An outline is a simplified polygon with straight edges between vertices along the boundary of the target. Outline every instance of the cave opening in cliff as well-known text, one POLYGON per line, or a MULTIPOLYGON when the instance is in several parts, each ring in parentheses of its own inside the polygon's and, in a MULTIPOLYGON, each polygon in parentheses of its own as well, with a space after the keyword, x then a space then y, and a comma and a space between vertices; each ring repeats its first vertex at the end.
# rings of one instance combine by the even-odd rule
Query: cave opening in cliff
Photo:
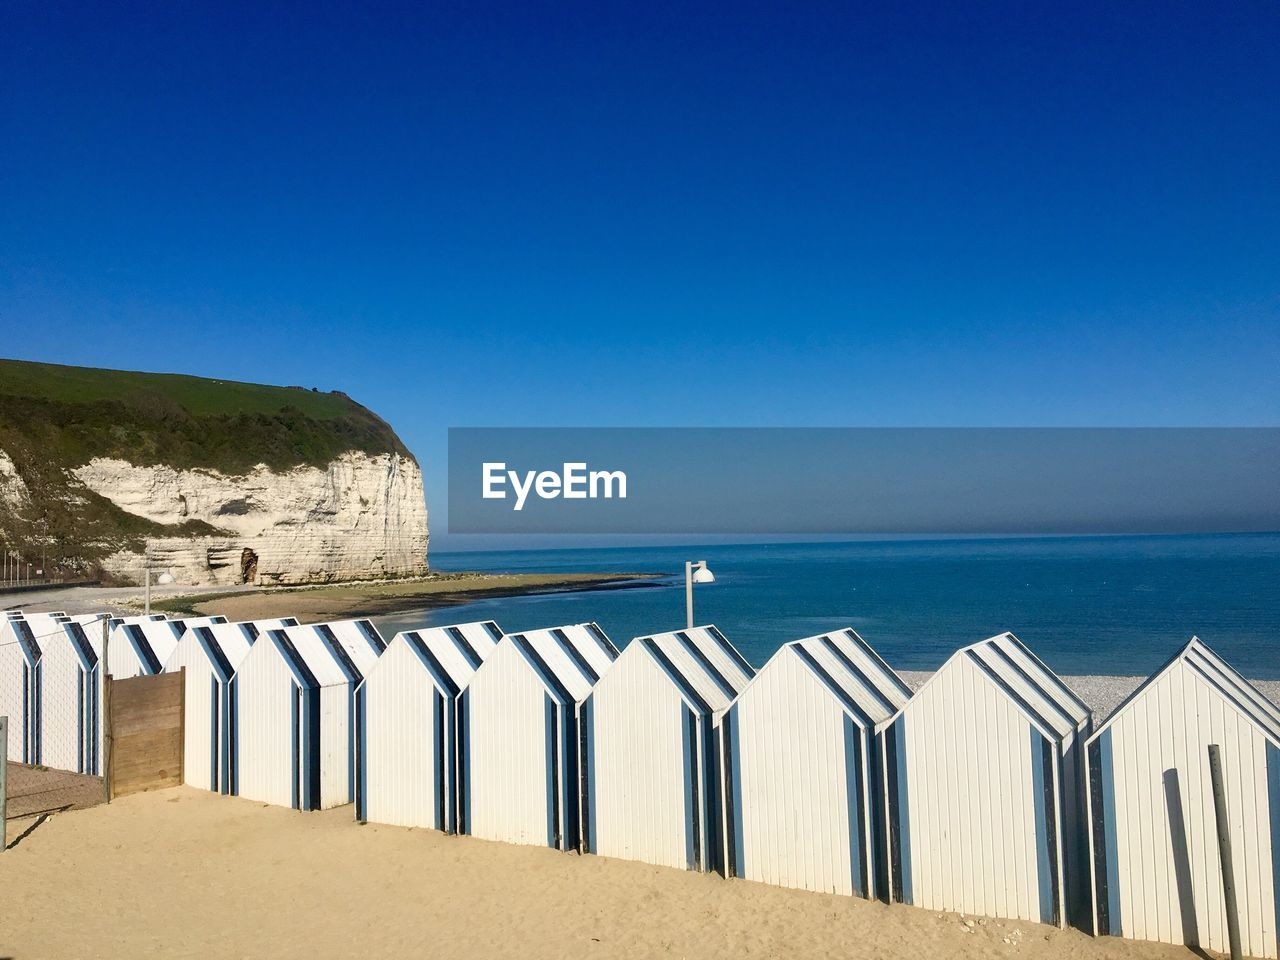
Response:
POLYGON ((256 581, 258 562, 258 556, 251 548, 244 548, 241 557, 241 584, 250 584, 256 581))

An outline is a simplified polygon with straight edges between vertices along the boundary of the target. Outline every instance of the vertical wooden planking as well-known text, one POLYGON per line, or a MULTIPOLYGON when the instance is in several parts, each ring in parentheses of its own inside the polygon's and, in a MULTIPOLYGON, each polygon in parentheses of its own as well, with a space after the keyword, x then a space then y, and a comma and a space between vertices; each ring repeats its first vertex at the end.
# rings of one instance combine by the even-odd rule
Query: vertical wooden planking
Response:
POLYGON ((1065 765, 1076 761, 1067 755, 1067 734, 1074 736, 1080 720, 1065 717, 1040 688, 1025 687, 1027 677, 1002 660, 998 670, 981 660, 981 652, 994 644, 990 641, 963 650, 931 678, 886 726, 901 731, 906 793, 896 804, 911 842, 902 844, 901 899, 927 908, 1038 920, 1042 915, 1063 918, 1065 893, 1067 806, 1064 800, 1065 765), (1031 732, 1034 728, 1053 751, 1031 755, 1031 732), (1031 707, 1037 701, 1052 715, 1046 720, 1031 707), (1040 890, 1047 881, 1043 903, 1040 890))
POLYGON ((114 797, 180 784, 182 780, 183 697, 185 679, 182 672, 152 675, 111 682, 112 709, 110 714, 112 758, 109 790, 114 797))
MULTIPOLYGON (((632 642, 594 688, 590 698, 594 734, 593 751, 593 779, 595 791, 594 853, 680 868, 687 866, 689 841, 686 797, 683 712, 687 706, 657 660, 638 642, 632 642)), ((700 780, 687 785, 701 797, 706 791, 703 765, 696 753, 691 759, 700 780)))
MULTIPOLYGON (((1228 948, 1212 801, 1205 751, 1209 743, 1220 743, 1225 768, 1230 831, 1236 855, 1234 875, 1239 895, 1241 937, 1246 954, 1276 956, 1274 864, 1269 859, 1271 793, 1265 764, 1272 726, 1269 712, 1255 711, 1256 696, 1241 696, 1235 680, 1223 687, 1228 668, 1195 641, 1125 702, 1088 741, 1110 745, 1115 802, 1106 811, 1105 828, 1116 836, 1117 855, 1111 891, 1124 922, 1112 922, 1111 932, 1132 938, 1195 944, 1219 952, 1228 948)), ((1106 840, 1095 830, 1090 839, 1095 849, 1106 840)))
POLYGON ((452 697, 446 704, 427 668, 414 652, 410 641, 400 634, 393 640, 365 681, 364 695, 365 795, 365 818, 370 821, 404 826, 449 829, 450 822, 437 826, 440 801, 448 790, 450 765, 448 751, 437 746, 445 741, 446 731, 440 726, 452 709, 452 697))
POLYGON ((860 850, 870 855, 870 842, 879 830, 870 823, 873 805, 868 796, 858 796, 860 779, 866 791, 882 781, 882 772, 870 766, 870 733, 854 715, 857 710, 874 709, 881 718, 888 715, 883 700, 864 708, 856 698, 879 697, 866 684, 854 681, 840 659, 798 640, 778 651, 738 697, 732 710, 730 739, 738 744, 727 779, 738 786, 740 797, 731 799, 742 833, 736 873, 748 878, 802 889, 851 894, 862 888, 860 850))

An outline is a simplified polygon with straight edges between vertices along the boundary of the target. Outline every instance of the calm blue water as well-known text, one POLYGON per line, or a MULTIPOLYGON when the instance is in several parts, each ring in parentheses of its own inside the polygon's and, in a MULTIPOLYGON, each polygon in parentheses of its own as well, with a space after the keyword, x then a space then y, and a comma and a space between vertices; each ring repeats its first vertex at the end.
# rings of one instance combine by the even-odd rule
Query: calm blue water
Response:
POLYGON ((760 665, 785 641, 851 625, 894 666, 903 669, 935 669, 956 647, 1010 629, 1061 673, 1147 674, 1159 666, 1192 634, 1199 635, 1249 677, 1280 679, 1280 535, 911 541, 562 550, 432 554, 432 566, 441 570, 659 572, 671 575, 654 587, 484 600, 455 607, 383 618, 378 625, 387 631, 492 618, 508 632, 593 619, 621 646, 632 637, 684 626, 683 560, 707 558, 718 582, 695 588, 697 621, 716 623, 752 663, 760 665))

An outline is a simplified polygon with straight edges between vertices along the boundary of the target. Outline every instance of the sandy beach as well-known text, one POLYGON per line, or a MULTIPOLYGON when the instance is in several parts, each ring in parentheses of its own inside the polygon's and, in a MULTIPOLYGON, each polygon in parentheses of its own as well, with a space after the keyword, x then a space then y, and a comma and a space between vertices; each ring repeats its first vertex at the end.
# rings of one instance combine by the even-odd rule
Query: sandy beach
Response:
MULTIPOLYGON (((224 615, 230 622, 292 616, 304 623, 346 618, 388 615, 405 611, 451 606, 483 598, 569 591, 644 588, 664 575, 648 573, 623 573, 496 574, 463 572, 434 574, 419 579, 297 587, 253 588, 154 588, 151 609, 171 616, 196 615, 224 615)), ((113 611, 141 612, 144 597, 137 588, 74 587, 49 591, 0 593, 0 607, 35 611, 58 610, 73 614, 113 611)))
POLYGON ((646 586, 651 574, 518 574, 442 573, 423 580, 344 585, 239 593, 194 601, 179 600, 171 605, 190 609, 174 609, 173 613, 192 612, 203 615, 222 615, 233 621, 292 616, 304 623, 364 616, 380 616, 411 610, 449 606, 487 597, 501 597, 564 591, 614 589, 646 586))
POLYGON ((0 857, 0 883, 5 902, 0 935, 0 956, 23 958, 251 957, 320 958, 431 956, 544 960, 615 957, 696 958, 925 957, 1186 958, 1185 948, 1088 937, 1083 933, 1021 922, 987 920, 784 889, 614 860, 352 822, 350 806, 312 815, 178 787, 120 799, 107 806, 55 815, 0 857))

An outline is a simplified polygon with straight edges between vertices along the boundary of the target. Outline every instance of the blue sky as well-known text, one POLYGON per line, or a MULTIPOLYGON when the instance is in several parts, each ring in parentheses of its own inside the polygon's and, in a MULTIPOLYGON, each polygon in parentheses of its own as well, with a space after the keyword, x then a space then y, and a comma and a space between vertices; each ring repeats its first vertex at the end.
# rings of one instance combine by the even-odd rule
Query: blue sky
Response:
POLYGON ((673 5, 360 5, 344 11, 299 5, 79 5, 21 1, 7 7, 0 50, 0 355, 343 389, 388 418, 425 463, 430 506, 443 506, 445 429, 465 425, 1275 425, 1280 404, 1280 7, 1269 1, 1228 4, 743 4, 693 11, 673 5))

